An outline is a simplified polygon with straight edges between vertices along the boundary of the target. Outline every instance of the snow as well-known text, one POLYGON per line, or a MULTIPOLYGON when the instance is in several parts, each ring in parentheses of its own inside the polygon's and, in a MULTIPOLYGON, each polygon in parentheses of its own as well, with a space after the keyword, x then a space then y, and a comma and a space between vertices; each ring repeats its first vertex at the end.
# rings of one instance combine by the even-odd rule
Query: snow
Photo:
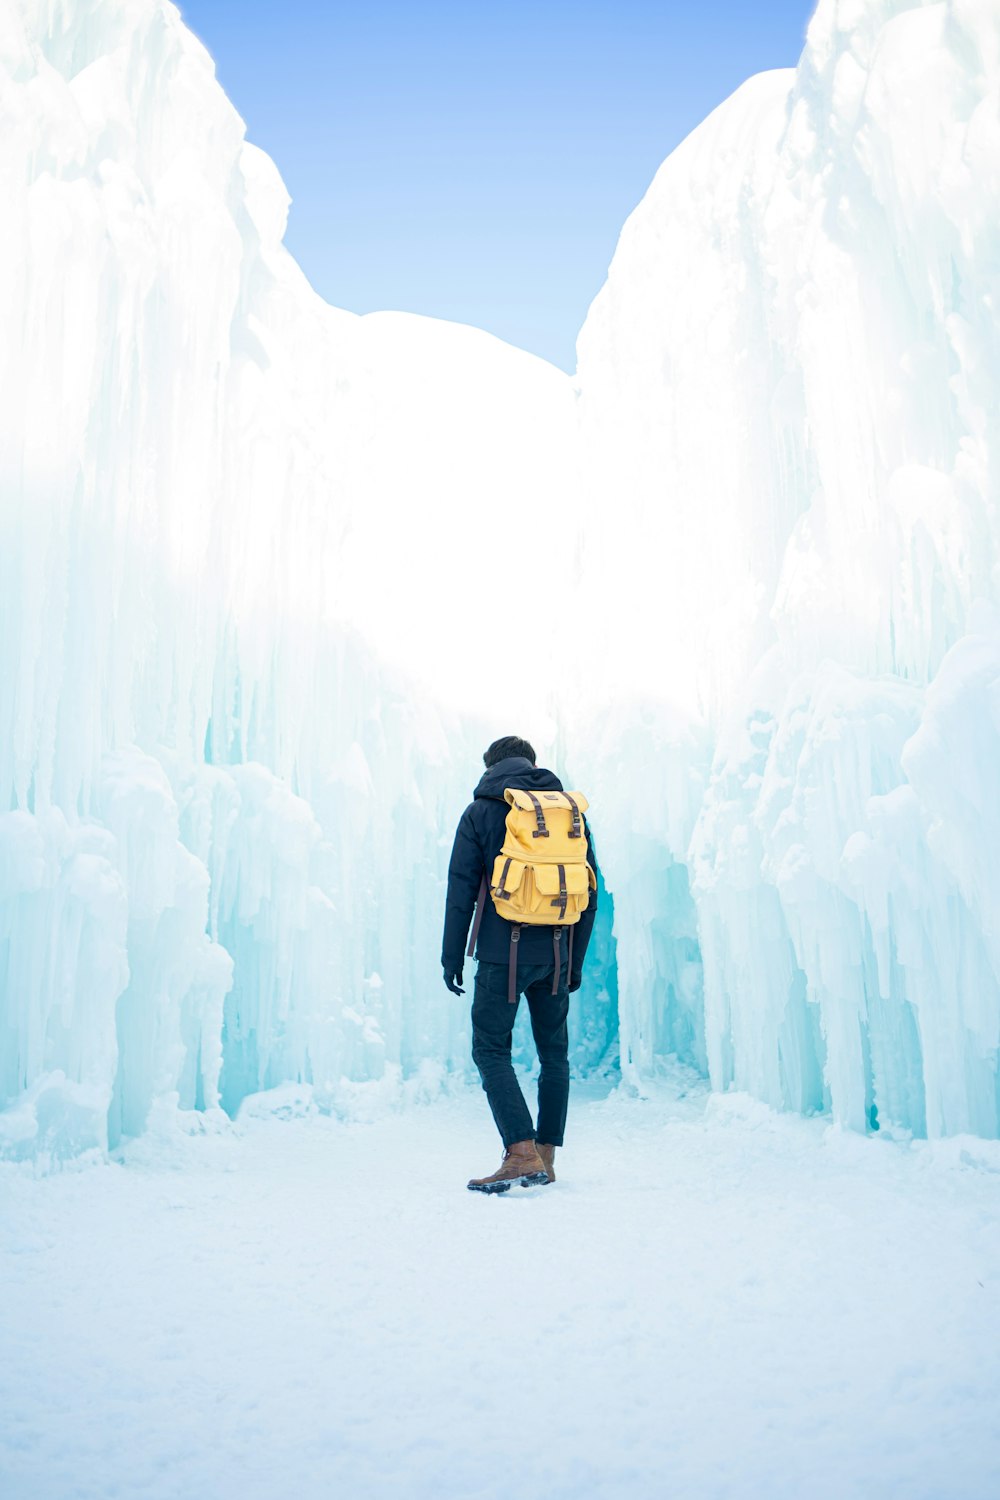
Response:
MULTIPOLYGON (((0 1491, 6 1500, 178 1496, 474 1496, 977 1500, 999 1493, 1000 1103, 1000 570, 997 531, 997 225, 1000 221, 1000 14, 993 0, 820 0, 798 69, 753 78, 674 152, 635 211, 580 336, 576 381, 478 331, 395 313, 358 319, 320 302, 282 246, 289 194, 214 79, 213 64, 168 0, 0 0, 0 1411, 0 1491), (438 983, 438 944, 450 837, 489 739, 514 729, 589 797, 606 888, 571 1026, 574 1096, 556 1187, 486 1201, 464 1189, 499 1153, 486 1104, 469 1086, 469 1011, 438 983)), ((515 1061, 532 1065, 523 1015, 515 1061)))
POLYGON ((289 201, 275 164, 251 144, 204 51, 166 0, 0 0, 0 889, 0 1155, 46 1167, 102 1158, 171 1110, 212 1120, 286 1083, 308 1086, 333 1116, 365 1114, 374 1096, 446 1088, 468 1072, 468 1019, 438 982, 437 955, 449 838, 490 738, 517 730, 589 797, 607 891, 572 1038, 576 1071, 646 1087, 670 1056, 777 1109, 828 1114, 846 1129, 1000 1135, 997 766, 1000 599, 997 526, 997 228, 1000 199, 1000 16, 992 0, 820 0, 798 68, 751 78, 666 161, 631 218, 581 333, 576 380, 481 332, 394 312, 360 319, 321 302, 281 244, 289 201))
POLYGON ((116 1164, 37 1180, 20 1168, 2 1168, 0 1310, 5 1356, 0 1369, 0 1473, 5 1500, 104 1500, 113 1495, 215 1494, 257 1500, 350 1493, 501 1497, 677 1496, 677 1500, 852 1500, 987 1500, 1000 1483, 1000 1433, 996 1420, 1000 1268, 996 1146, 967 1138, 939 1144, 860 1140, 827 1125, 775 1114, 743 1094, 713 1099, 697 1079, 681 1074, 646 1098, 573 1096, 570 1145, 557 1155, 557 1184, 491 1201, 465 1191, 466 1176, 492 1167, 498 1146, 481 1094, 469 1092, 362 1125, 341 1125, 310 1110, 308 1092, 285 1087, 233 1129, 181 1136, 167 1113, 116 1164))
MULTIPOLYGON (((630 220, 580 336, 576 380, 479 331, 394 312, 359 319, 320 301, 282 245, 289 197, 169 0, 0 0, 0 1411, 0 1488, 5 1500, 212 1495, 671 1496, 678 1500, 985 1500, 1000 1491, 998 1379, 1000 1052, 1000 569, 998 549, 1000 14, 993 0, 820 0, 798 68, 750 79, 667 160, 630 220), (463 1187, 499 1150, 482 1094, 470 1090, 469 1014, 439 983, 438 947, 450 837, 489 739, 516 730, 590 800, 605 885, 583 986, 570 1013, 574 1098, 556 1186, 486 1201, 463 1187)), ((523 1014, 514 1056, 533 1058, 523 1014)))

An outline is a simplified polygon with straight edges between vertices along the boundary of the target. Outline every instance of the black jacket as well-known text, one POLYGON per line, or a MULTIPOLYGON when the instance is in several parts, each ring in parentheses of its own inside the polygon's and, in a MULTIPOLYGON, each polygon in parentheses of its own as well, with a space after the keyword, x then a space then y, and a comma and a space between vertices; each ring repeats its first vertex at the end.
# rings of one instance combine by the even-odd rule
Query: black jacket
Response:
MULTIPOLYGON (((469 928, 484 871, 491 873, 504 840, 508 806, 502 793, 507 786, 535 791, 562 791, 562 784, 549 770, 534 767, 526 758, 510 756, 487 770, 475 790, 474 799, 459 822, 449 867, 442 956, 442 966, 450 973, 462 972, 469 928)), ((476 946, 476 957, 487 962, 508 963, 511 924, 500 917, 488 896, 476 946)), ((553 963, 552 927, 523 925, 519 946, 519 964, 553 963)), ((596 913, 597 892, 591 891, 589 903, 573 931, 573 980, 579 980, 596 913)), ((589 827, 585 823, 589 863, 597 874, 597 865, 589 827)))

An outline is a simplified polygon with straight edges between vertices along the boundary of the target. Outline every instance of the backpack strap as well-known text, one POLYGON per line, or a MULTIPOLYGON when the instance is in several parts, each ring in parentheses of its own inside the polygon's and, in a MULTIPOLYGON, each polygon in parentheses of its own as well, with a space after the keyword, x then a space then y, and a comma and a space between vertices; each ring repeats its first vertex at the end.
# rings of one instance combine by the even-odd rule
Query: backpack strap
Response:
POLYGON ((561 927, 553 927, 554 975, 551 995, 558 995, 561 972, 561 927))
POLYGON ((559 896, 549 903, 553 906, 559 908, 560 921, 565 919, 568 902, 568 893, 566 881, 565 864, 558 864, 557 868, 560 882, 559 896))
POLYGON ((476 943, 484 913, 488 892, 488 884, 486 874, 484 870, 477 899, 477 903, 466 954, 469 958, 473 957, 476 943))
POLYGON ((511 930, 508 983, 508 1000, 511 1005, 516 1005, 518 1000, 517 981, 517 946, 520 939, 521 929, 519 924, 514 924, 511 930))
POLYGON ((512 862, 512 857, 507 857, 503 866, 500 879, 495 892, 495 899, 499 900, 503 899, 508 900, 512 899, 510 893, 506 891, 505 884, 512 862))
POLYGON ((575 928, 571 924, 569 931, 567 961, 567 985, 572 981, 572 964, 573 942, 575 928))
POLYGON ((536 795, 528 789, 524 789, 526 794, 530 798, 535 810, 537 827, 532 836, 535 838, 542 837, 549 837, 549 833, 546 826, 544 812, 540 801, 536 795))
POLYGON ((572 828, 568 836, 573 839, 582 837, 582 818, 579 806, 577 802, 570 793, 562 793, 567 799, 570 804, 572 811, 572 828))

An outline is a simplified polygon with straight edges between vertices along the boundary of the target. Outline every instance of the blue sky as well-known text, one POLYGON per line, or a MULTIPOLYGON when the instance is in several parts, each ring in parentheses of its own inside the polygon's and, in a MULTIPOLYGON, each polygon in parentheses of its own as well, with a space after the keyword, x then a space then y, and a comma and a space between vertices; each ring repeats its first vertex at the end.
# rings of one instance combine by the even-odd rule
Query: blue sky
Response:
POLYGON ((181 12, 215 57, 220 80, 247 122, 248 136, 274 157, 293 197, 287 242, 316 289, 331 302, 360 313, 389 307, 472 323, 573 370, 575 336, 603 280, 623 221, 642 196, 660 162, 709 111, 752 73, 797 62, 813 0, 505 0, 285 0, 181 0, 181 12))

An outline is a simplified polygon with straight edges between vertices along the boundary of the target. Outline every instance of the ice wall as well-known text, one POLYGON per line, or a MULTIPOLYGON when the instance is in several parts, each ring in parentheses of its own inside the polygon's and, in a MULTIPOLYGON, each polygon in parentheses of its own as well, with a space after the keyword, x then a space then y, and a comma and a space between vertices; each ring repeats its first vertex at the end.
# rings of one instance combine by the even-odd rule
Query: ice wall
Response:
POLYGON ((485 739, 517 729, 590 797, 608 893, 575 1017, 574 1062, 585 1071, 616 1058, 639 1087, 668 1053, 782 1108, 830 1110, 846 1126, 998 1133, 1000 605, 997 595, 1000 14, 988 0, 821 2, 798 70, 753 78, 667 161, 630 221, 580 338, 577 382, 480 332, 387 312, 359 320, 318 300, 281 244, 288 201, 274 165, 247 141, 206 55, 167 0, 0 0, 0 928, 0 1154, 49 1160, 111 1145, 181 1111, 236 1110, 248 1093, 301 1081, 329 1108, 353 1112, 405 1099, 468 1066, 466 1009, 440 986, 437 958, 447 850, 485 739), (524 597, 522 560, 542 546, 545 601, 524 597))
MULTIPOLYGON (((704 1044, 713 1085, 738 1086, 779 1107, 831 1110, 844 1125, 894 1124, 918 1132, 997 1132, 1000 952, 997 945, 998 548, 1000 332, 1000 10, 989 0, 919 5, 893 0, 821 0, 798 70, 753 78, 669 158, 624 230, 607 280, 578 341, 585 465, 597 496, 628 496, 609 531, 590 543, 590 586, 618 575, 630 639, 647 645, 619 658, 629 689, 669 697, 708 753, 685 753, 686 783, 666 779, 683 736, 651 727, 619 774, 653 783, 674 813, 664 839, 677 907, 683 866, 703 963, 704 1044)), ((676 959, 649 950, 647 913, 617 905, 619 953, 637 953, 621 978, 623 1055, 648 1060, 648 992, 665 988, 676 959)), ((611 885, 635 878, 647 817, 640 803, 631 824, 615 823, 604 853, 611 885)), ((690 1003, 671 994, 667 1008, 685 1023, 690 1003)))
MULTIPOLYGON (((496 506, 512 499, 552 528, 564 523, 575 401, 566 376, 480 332, 391 313, 361 320, 322 303, 281 245, 288 200, 273 163, 250 144, 205 52, 164 0, 0 0, 0 1020, 0 1154, 60 1158, 141 1132, 156 1101, 209 1111, 286 1080, 308 1081, 334 1107, 351 1107, 368 1085, 390 1098, 404 1080, 467 1065, 467 1013, 441 986, 437 961, 449 834, 476 778, 480 749, 497 728, 477 687, 485 627, 463 579, 471 553, 484 559, 504 546, 496 506)), ((549 684, 519 695, 536 716, 549 711, 549 684)), ((488 705, 499 716, 520 700, 501 690, 488 705)))

